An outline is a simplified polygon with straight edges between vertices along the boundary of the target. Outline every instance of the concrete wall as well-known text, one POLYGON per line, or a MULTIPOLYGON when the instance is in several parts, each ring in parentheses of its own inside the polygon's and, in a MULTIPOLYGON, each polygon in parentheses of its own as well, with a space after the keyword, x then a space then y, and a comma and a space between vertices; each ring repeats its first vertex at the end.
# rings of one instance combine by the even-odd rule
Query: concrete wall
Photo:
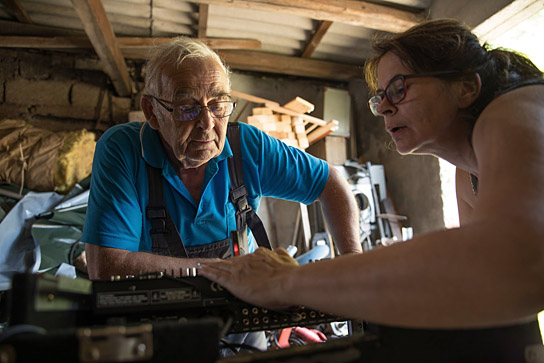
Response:
POLYGON ((36 126, 51 130, 62 130, 85 129, 100 132, 115 124, 126 121, 129 110, 135 106, 136 98, 122 98, 116 96, 107 77, 99 68, 97 61, 87 55, 75 55, 64 53, 54 53, 35 51, 0 49, 0 119, 10 118, 23 119, 36 126))

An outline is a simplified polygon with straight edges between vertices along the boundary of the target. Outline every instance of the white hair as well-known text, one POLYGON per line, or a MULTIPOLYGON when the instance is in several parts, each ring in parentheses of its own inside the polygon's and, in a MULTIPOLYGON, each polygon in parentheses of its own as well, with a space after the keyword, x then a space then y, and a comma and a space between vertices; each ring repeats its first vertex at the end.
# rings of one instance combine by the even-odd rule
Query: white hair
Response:
POLYGON ((230 72, 228 68, 217 54, 205 44, 197 39, 181 36, 175 38, 170 42, 154 46, 151 51, 151 55, 146 64, 145 88, 147 93, 155 95, 160 93, 158 78, 160 78, 160 72, 166 65, 171 64, 179 67, 186 58, 206 58, 214 60, 222 69, 227 77, 230 87, 230 72))

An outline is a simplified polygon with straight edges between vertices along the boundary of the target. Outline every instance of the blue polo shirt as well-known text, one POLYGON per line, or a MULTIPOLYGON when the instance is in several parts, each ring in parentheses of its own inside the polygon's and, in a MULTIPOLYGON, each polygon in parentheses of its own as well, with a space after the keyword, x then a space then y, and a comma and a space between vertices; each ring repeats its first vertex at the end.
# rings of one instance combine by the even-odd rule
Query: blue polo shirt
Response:
MULTIPOLYGON (((200 204, 196 204, 170 164, 157 132, 146 123, 133 122, 115 126, 107 130, 97 143, 93 165, 89 200, 82 240, 87 243, 135 251, 152 251, 150 234, 151 224, 145 217, 145 211, 148 204, 148 181, 145 163, 162 170, 166 208, 177 227, 185 246, 205 245, 229 238, 231 231, 236 230, 235 209, 229 199, 230 181, 228 173, 227 158, 233 155, 227 140, 221 154, 209 161, 206 167, 200 204)), ((262 195, 310 204, 319 197, 328 179, 328 164, 298 149, 291 147, 251 126, 240 122, 240 134, 244 183, 248 192, 248 202, 257 211, 262 195)), ((253 252, 257 244, 249 233, 249 250, 253 252)))

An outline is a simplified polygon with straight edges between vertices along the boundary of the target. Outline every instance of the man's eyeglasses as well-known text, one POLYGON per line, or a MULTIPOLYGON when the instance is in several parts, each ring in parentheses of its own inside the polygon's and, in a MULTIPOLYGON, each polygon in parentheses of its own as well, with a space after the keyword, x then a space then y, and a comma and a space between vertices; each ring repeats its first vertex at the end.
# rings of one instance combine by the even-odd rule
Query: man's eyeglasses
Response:
POLYGON ((162 102, 172 103, 161 99, 151 95, 149 96, 153 98, 164 108, 173 115, 174 120, 185 122, 188 121, 192 121, 198 118, 201 113, 202 109, 206 109, 211 113, 214 118, 221 118, 229 116, 233 113, 236 103, 231 100, 225 100, 211 103, 206 106, 202 106, 198 104, 189 104, 173 105, 173 107, 169 107, 162 102))
POLYGON ((379 106, 383 101, 385 97, 391 105, 395 105, 401 102, 407 96, 407 87, 406 80, 411 78, 422 77, 435 77, 447 75, 459 74, 462 72, 456 71, 438 71, 436 72, 432 72, 415 74, 405 75, 398 75, 392 78, 385 90, 370 98, 368 102, 371 112, 376 116, 380 116, 378 109, 379 106))

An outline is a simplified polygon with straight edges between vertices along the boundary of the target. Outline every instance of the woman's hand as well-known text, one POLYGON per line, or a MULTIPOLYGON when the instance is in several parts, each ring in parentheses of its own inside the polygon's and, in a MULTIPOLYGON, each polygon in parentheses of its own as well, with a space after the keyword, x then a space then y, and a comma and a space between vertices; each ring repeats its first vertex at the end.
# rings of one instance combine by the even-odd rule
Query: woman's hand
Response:
POLYGON ((215 262, 204 262, 200 264, 199 274, 218 283, 242 300, 253 304, 270 308, 285 308, 291 305, 287 292, 287 278, 297 268, 298 264, 284 249, 278 249, 274 251, 264 248, 259 248, 252 254, 215 262))

